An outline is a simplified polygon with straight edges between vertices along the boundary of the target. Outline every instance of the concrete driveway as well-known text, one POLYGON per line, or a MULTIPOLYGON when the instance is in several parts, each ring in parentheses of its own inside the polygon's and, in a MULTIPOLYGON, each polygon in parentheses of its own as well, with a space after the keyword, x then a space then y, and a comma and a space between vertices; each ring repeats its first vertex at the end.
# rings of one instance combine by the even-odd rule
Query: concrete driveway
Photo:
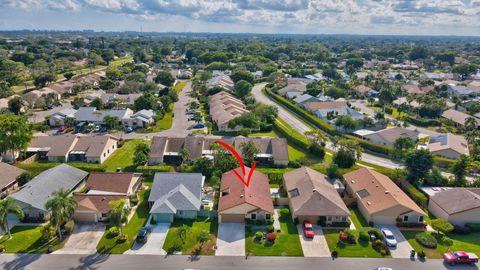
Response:
POLYGON ((156 255, 165 255, 167 254, 163 247, 168 231, 170 227, 170 223, 159 223, 154 226, 149 226, 153 229, 150 234, 146 243, 144 244, 137 243, 135 242, 131 249, 124 253, 127 254, 133 254, 156 255))
POLYGON ((397 247, 389 247, 391 254, 392 258, 410 258, 410 252, 413 248, 412 247, 408 242, 400 231, 398 227, 394 225, 378 225, 375 227, 382 228, 386 228, 390 230, 394 235, 397 241, 397 247))
POLYGON ((331 255, 327 242, 324 236, 322 228, 320 226, 314 225, 315 235, 313 239, 306 238, 303 233, 303 229, 301 224, 298 224, 297 227, 303 251, 305 257, 330 257, 331 255))
POLYGON ((76 224, 74 231, 70 236, 62 249, 52 252, 55 254, 92 254, 96 253, 96 248, 98 243, 101 239, 105 231, 105 225, 96 223, 98 224, 76 224))
POLYGON ((218 228, 217 241, 217 249, 215 253, 216 256, 245 256, 245 224, 241 223, 220 223, 218 228))

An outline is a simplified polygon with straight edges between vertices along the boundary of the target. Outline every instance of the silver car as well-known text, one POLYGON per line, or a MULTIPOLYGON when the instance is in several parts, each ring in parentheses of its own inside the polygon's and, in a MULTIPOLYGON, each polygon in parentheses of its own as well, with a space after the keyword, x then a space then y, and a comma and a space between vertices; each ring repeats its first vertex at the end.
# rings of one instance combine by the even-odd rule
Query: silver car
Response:
POLYGON ((397 243, 397 241, 394 235, 390 230, 386 228, 382 228, 381 230, 385 237, 385 241, 387 245, 388 246, 392 247, 396 247, 397 243))

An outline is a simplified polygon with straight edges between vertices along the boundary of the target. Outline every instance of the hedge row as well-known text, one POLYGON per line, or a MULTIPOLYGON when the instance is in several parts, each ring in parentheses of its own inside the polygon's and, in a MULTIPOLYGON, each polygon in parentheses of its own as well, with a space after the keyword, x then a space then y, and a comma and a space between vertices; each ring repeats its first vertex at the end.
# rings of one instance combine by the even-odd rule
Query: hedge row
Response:
POLYGON ((403 190, 406 191, 415 202, 424 208, 428 208, 428 199, 426 195, 416 188, 416 187, 405 180, 400 180, 400 184, 403 190))
POLYGON ((174 168, 172 166, 166 165, 159 165, 157 166, 138 166, 135 171, 141 173, 145 175, 152 175, 156 173, 157 172, 170 172, 174 171, 174 168))
POLYGON ((439 167, 448 169, 449 168, 456 162, 456 160, 444 158, 442 157, 435 156, 434 159, 435 165, 439 167))
POLYGON ((467 223, 466 222, 465 227, 469 228, 471 232, 480 232, 480 223, 467 223))
POLYGON ((316 117, 302 109, 288 100, 274 93, 269 89, 265 87, 265 93, 286 107, 302 117, 313 124, 318 128, 323 131, 332 136, 338 136, 342 134, 339 132, 328 123, 316 117))
POLYGON ((298 134, 294 131, 290 130, 277 120, 277 121, 274 122, 274 127, 276 131, 277 131, 285 137, 289 143, 293 144, 304 150, 308 150, 309 146, 309 142, 303 137, 298 136, 298 134))
POLYGON ((420 118, 414 118, 409 116, 406 120, 410 123, 414 125, 423 127, 436 126, 441 126, 441 122, 440 121, 436 119, 420 118))
POLYGON ((312 115, 288 100, 272 92, 270 89, 266 88, 265 91, 267 94, 269 96, 305 119, 310 122, 318 128, 326 133, 331 136, 343 136, 357 141, 364 149, 377 153, 385 155, 392 155, 393 149, 387 146, 378 144, 362 139, 353 136, 347 135, 343 135, 328 123, 312 115))

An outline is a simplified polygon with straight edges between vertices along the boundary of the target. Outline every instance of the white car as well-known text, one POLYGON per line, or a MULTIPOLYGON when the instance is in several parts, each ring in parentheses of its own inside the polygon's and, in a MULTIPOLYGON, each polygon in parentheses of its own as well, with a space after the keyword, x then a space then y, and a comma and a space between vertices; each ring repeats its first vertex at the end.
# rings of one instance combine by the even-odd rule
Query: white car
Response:
POLYGON ((385 241, 387 245, 388 246, 392 247, 396 247, 397 243, 397 241, 395 237, 392 232, 388 229, 386 228, 382 228, 381 230, 385 237, 385 241))

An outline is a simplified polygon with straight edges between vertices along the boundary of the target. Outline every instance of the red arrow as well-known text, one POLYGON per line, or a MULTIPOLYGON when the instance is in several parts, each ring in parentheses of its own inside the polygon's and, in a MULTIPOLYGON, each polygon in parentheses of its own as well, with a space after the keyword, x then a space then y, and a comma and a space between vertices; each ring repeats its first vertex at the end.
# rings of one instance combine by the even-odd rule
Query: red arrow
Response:
POLYGON ((243 176, 242 176, 234 169, 233 171, 239 180, 247 187, 248 187, 255 168, 256 168, 256 164, 255 160, 250 170, 246 179, 245 180, 246 173, 245 166, 241 157, 235 150, 232 146, 221 141, 217 140, 218 141, 214 141, 228 150, 234 155, 238 162, 242 171, 243 176))

